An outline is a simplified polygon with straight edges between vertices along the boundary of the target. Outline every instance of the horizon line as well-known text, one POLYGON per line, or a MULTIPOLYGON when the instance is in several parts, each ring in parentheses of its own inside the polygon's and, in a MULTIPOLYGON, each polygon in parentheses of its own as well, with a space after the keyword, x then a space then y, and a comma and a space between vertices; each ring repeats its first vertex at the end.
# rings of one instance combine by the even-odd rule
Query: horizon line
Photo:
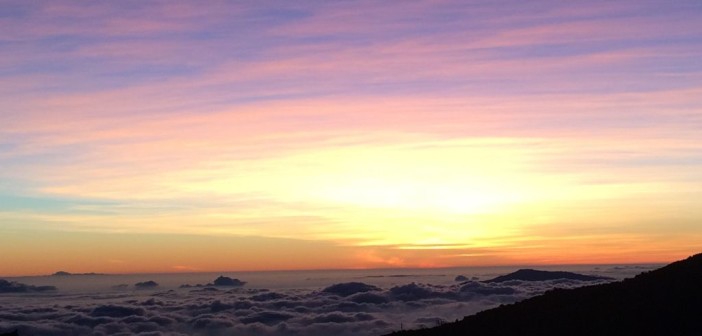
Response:
POLYGON ((151 272, 117 273, 91 272, 78 272, 74 273, 61 270, 57 271, 52 274, 16 275, 0 275, 0 278, 16 278, 39 277, 60 277, 83 276, 127 276, 150 275, 168 275, 191 274, 215 274, 220 273, 221 275, 235 273, 262 273, 285 272, 320 272, 325 271, 329 272, 338 271, 351 271, 404 270, 443 270, 454 269, 477 268, 516 267, 514 268, 529 267, 548 267, 571 266, 605 266, 624 265, 629 266, 646 265, 650 266, 659 265, 667 265, 676 261, 671 261, 667 262, 644 262, 622 263, 582 263, 560 264, 520 264, 488 265, 466 266, 432 267, 403 267, 351 268, 287 269, 257 270, 244 270, 234 271, 235 270, 200 271, 151 272), (70 273, 67 275, 54 275, 59 272, 65 272, 70 273))

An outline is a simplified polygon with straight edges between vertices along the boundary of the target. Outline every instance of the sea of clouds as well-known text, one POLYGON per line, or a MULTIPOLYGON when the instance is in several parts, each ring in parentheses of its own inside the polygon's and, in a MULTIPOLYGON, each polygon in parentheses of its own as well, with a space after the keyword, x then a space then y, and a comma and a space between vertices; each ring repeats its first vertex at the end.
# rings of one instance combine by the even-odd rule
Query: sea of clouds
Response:
POLYGON ((512 303, 544 292, 554 288, 572 288, 594 283, 573 280, 527 281, 510 281, 499 283, 489 283, 462 278, 448 284, 420 283, 408 277, 406 283, 383 287, 363 281, 340 282, 316 289, 269 289, 246 286, 233 288, 208 286, 184 288, 155 288, 146 290, 118 287, 109 291, 88 293, 53 291, 17 290, 18 283, 13 284, 15 291, 0 294, 0 333, 18 330, 20 335, 38 336, 43 335, 336 335, 381 335, 400 329, 430 327, 503 304, 512 303))

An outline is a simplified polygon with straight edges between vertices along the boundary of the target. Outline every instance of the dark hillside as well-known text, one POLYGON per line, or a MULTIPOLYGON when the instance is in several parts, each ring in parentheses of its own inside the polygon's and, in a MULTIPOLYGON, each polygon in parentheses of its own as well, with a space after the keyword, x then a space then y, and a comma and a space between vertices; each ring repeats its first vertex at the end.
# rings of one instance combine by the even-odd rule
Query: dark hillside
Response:
POLYGON ((572 289, 559 289, 550 291, 542 295, 514 304, 502 306, 467 317, 460 321, 429 329, 398 332, 391 334, 396 336, 471 335, 656 335, 702 335, 702 253, 655 270, 643 273, 633 278, 618 282, 572 289))

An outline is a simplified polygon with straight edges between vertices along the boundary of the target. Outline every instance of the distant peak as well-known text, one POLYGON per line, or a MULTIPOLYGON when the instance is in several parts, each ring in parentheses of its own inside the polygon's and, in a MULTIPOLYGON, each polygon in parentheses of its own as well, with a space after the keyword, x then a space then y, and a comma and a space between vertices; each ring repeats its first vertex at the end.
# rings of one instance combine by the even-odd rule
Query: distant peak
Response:
POLYGON ((517 271, 485 281, 486 282, 499 282, 515 280, 526 281, 543 281, 561 279, 584 281, 611 280, 611 278, 598 276, 586 275, 576 273, 560 271, 547 271, 531 269, 520 269, 517 271))
POLYGON ((50 276, 89 276, 100 275, 104 275, 106 274, 90 272, 91 273, 72 273, 64 271, 59 271, 54 273, 50 276))

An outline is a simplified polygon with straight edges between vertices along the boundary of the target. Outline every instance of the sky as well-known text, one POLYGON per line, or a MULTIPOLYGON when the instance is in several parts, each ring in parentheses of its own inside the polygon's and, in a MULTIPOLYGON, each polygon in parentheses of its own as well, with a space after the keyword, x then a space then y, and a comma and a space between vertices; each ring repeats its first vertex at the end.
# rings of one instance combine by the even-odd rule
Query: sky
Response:
POLYGON ((702 230, 702 5, 698 1, 444 1, 4 1, 0 10, 0 275, 48 274, 56 271, 122 273, 294 269, 469 266, 486 265, 667 262, 699 252, 702 230))

